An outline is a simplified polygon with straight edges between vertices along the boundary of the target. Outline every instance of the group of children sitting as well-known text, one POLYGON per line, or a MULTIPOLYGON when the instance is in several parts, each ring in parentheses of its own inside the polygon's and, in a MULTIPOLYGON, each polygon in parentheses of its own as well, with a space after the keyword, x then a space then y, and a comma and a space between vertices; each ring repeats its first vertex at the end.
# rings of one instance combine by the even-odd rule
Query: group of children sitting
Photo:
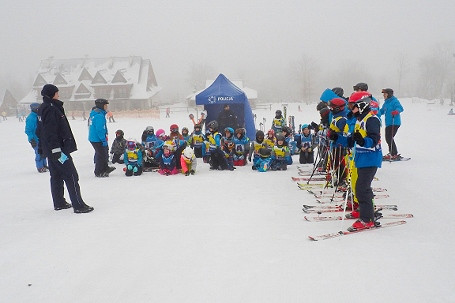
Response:
POLYGON ((112 163, 126 164, 124 170, 126 176, 141 175, 143 171, 149 171, 156 170, 163 175, 171 175, 181 172, 187 176, 195 173, 197 165, 196 158, 193 148, 188 143, 188 129, 184 128, 181 135, 179 132, 178 126, 173 124, 170 129, 171 131, 169 136, 165 136, 165 131, 161 129, 157 130, 156 135, 153 127, 149 126, 144 130, 140 143, 132 139, 125 140, 123 130, 116 130, 116 137, 113 142, 110 150, 112 163))
POLYGON ((283 126, 280 133, 275 135, 274 129, 270 129, 265 137, 264 131, 257 131, 255 140, 251 144, 249 156, 249 160, 252 161, 253 165, 252 169, 262 172, 270 170, 287 170, 287 165, 293 164, 292 155, 299 154, 299 164, 314 163, 314 149, 317 145, 316 137, 311 132, 312 127, 307 124, 301 125, 301 131, 293 136, 290 127, 283 126))
POLYGON ((204 163, 208 163, 211 170, 234 170, 236 166, 244 166, 248 161, 252 162, 252 169, 262 172, 270 170, 286 170, 288 165, 292 164, 292 154, 300 152, 299 163, 313 163, 313 150, 315 141, 308 125, 303 125, 301 133, 292 136, 292 131, 287 127, 283 127, 276 136, 273 129, 269 130, 266 138, 263 131, 257 130, 255 140, 251 142, 247 136, 244 128, 234 129, 228 126, 219 133, 217 121, 212 121, 206 124, 206 132, 202 133, 202 124, 195 124, 191 134, 185 126, 180 134, 178 124, 171 124, 169 136, 163 129, 154 130, 153 126, 147 126, 141 137, 141 142, 131 139, 125 140, 123 130, 117 130, 110 152, 112 163, 126 164, 124 170, 126 176, 136 176, 141 175, 143 171, 152 171, 156 170, 163 175, 173 175, 181 172, 187 176, 195 174, 197 165, 197 158, 202 158, 204 163))

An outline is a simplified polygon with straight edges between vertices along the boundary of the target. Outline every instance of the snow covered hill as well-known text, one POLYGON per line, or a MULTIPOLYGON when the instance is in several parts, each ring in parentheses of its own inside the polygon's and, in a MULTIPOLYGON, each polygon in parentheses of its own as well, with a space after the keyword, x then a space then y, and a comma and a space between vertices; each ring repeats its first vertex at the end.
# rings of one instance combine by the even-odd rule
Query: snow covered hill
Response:
MULTIPOLYGON (((415 217, 402 226, 319 242, 308 241, 308 236, 346 229, 351 222, 305 222, 301 204, 315 204, 314 197, 298 188, 290 176, 297 176, 297 157, 287 171, 261 173, 251 170, 251 165, 231 171, 209 171, 208 166, 200 161, 196 175, 186 177, 182 175, 164 177, 155 173, 145 173, 139 177, 124 177, 120 164, 109 178, 98 179, 93 176, 93 149, 87 140, 87 124, 81 120, 70 120, 79 148, 73 155, 79 174, 84 201, 95 208, 93 213, 76 215, 71 210, 53 211, 47 174, 38 174, 34 166, 33 153, 24 135, 24 124, 12 118, 0 123, 2 167, 0 171, 0 297, 2 302, 304 302, 455 302, 452 279, 455 268, 453 233, 455 229, 454 178, 455 164, 453 160, 455 116, 447 116, 448 106, 417 104, 404 99, 403 124, 396 137, 399 152, 413 160, 399 163, 384 163, 373 186, 388 188, 389 198, 380 202, 398 204, 399 212, 413 213, 415 217)), ((171 123, 178 123, 180 127, 190 126, 187 112, 173 112, 171 118, 156 120, 117 117, 117 122, 108 124, 111 137, 117 129, 123 129, 126 137, 140 138, 142 130, 148 125, 168 130, 171 123)), ((297 112, 297 104, 291 104, 287 113, 296 115, 296 124, 318 121, 314 105, 302 106, 302 112, 297 112)), ((256 111, 258 122, 265 116, 269 125, 277 105, 270 110, 256 111)))

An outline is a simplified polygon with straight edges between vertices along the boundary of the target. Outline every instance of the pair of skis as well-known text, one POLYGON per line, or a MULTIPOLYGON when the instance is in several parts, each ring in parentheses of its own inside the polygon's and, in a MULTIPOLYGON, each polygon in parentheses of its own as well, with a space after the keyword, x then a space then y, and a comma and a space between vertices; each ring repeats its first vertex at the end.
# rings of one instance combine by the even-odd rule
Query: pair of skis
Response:
MULTIPOLYGON (((333 233, 324 234, 315 236, 308 236, 310 240, 315 241, 330 239, 365 231, 370 231, 383 228, 401 225, 405 224, 407 221, 403 220, 394 221, 383 223, 371 228, 351 231, 340 231, 333 233)), ((305 204, 303 210, 306 212, 314 212, 318 213, 327 212, 340 212, 344 210, 340 205, 329 207, 324 207, 323 209, 306 205, 305 204)), ((343 220, 342 216, 304 216, 305 220, 313 222, 332 221, 343 220)), ((413 214, 396 214, 392 213, 386 214, 379 213, 378 219, 396 219, 413 218, 413 214)), ((397 210, 397 205, 374 205, 378 212, 382 210, 382 209, 397 210)), ((352 220, 352 219, 343 218, 347 220, 352 220)))
MULTIPOLYGON (((340 203, 345 201, 345 197, 335 196, 326 196, 322 197, 316 198, 316 201, 321 204, 340 203)), ((378 193, 379 194, 375 194, 374 197, 375 200, 380 199, 384 199, 389 197, 389 195, 388 194, 384 194, 378 193)))
POLYGON ((398 220, 400 221, 395 221, 383 223, 378 226, 373 227, 368 229, 363 229, 351 231, 340 231, 333 233, 324 234, 315 236, 308 236, 310 240, 314 241, 318 241, 330 239, 348 235, 363 232, 369 231, 373 231, 379 229, 383 229, 389 227, 398 226, 404 224, 408 222, 404 220, 398 220))
MULTIPOLYGON (((313 213, 334 212, 343 212, 344 210, 344 206, 343 204, 333 205, 322 205, 318 206, 306 205, 304 203, 302 210, 306 213, 313 213)), ((376 211, 377 209, 390 210, 397 211, 398 209, 397 205, 387 204, 376 204, 375 207, 376 211)))
MULTIPOLYGON (((313 222, 334 221, 339 221, 343 220, 343 216, 323 216, 317 215, 319 216, 304 216, 305 221, 313 222)), ((388 214, 383 214, 381 215, 381 219, 398 219, 413 218, 413 215, 408 213, 403 214, 399 214, 392 213, 388 214)), ((349 218, 348 218, 344 217, 344 220, 354 220, 349 218)))
MULTIPOLYGON (((336 191, 335 193, 332 191, 313 190, 309 189, 310 190, 306 190, 311 194, 312 194, 317 198, 328 197, 332 197, 332 196, 336 197, 340 197, 344 198, 345 191, 336 191)), ((388 190, 384 188, 374 187, 376 188, 372 188, 372 189, 375 194, 378 193, 382 193, 387 191, 388 190)))

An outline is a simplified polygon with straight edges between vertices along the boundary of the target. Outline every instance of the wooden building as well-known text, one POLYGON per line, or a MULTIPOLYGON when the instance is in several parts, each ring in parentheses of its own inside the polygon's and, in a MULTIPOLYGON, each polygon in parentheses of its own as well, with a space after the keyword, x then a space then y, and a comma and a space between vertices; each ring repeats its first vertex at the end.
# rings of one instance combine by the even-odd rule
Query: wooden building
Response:
POLYGON ((44 85, 50 83, 56 85, 59 89, 60 99, 65 102, 65 108, 69 110, 88 111, 94 106, 94 99, 103 98, 109 100, 110 104, 109 109, 113 111, 147 109, 157 105, 157 94, 161 89, 157 83, 150 60, 137 56, 128 57, 94 58, 64 59, 55 59, 51 58, 42 60, 30 92, 19 103, 28 104, 35 102, 42 102, 41 90, 44 85))

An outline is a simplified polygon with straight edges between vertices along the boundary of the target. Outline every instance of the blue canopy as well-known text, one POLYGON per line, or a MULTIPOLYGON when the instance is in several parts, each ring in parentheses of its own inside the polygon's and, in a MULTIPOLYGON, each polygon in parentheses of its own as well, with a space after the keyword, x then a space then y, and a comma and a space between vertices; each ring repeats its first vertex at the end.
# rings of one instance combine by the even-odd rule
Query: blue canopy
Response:
POLYGON ((196 105, 204 105, 204 109, 207 111, 206 123, 217 119, 219 113, 222 111, 225 104, 229 104, 230 109, 236 114, 238 123, 242 127, 246 128, 246 135, 252 140, 254 140, 256 131, 255 127, 253 114, 247 97, 245 93, 222 74, 219 74, 215 81, 207 88, 203 91, 196 95, 196 105))

